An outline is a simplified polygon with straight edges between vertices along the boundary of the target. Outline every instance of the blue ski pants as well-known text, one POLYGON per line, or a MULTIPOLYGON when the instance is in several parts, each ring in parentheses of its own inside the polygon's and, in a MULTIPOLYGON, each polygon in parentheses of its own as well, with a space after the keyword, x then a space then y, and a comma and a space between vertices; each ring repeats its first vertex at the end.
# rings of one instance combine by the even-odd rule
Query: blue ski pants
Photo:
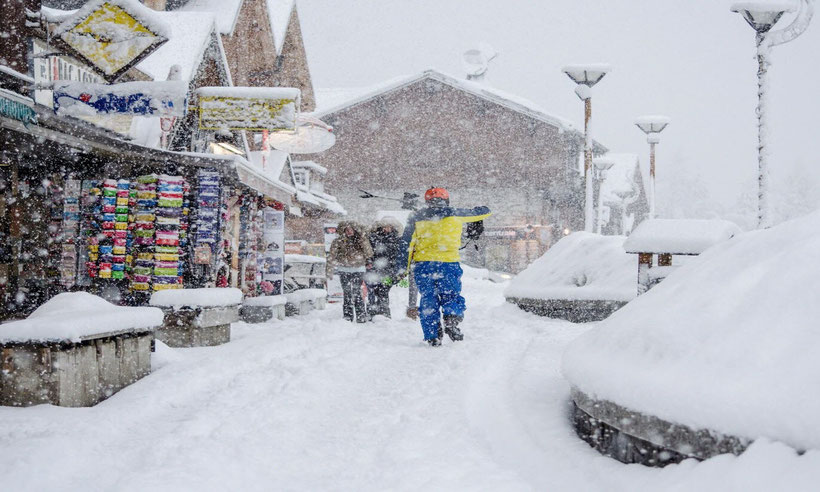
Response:
POLYGON ((462 270, 458 262, 417 262, 414 267, 414 276, 419 292, 419 317, 426 341, 438 337, 441 315, 447 316, 451 315, 463 317, 466 308, 464 299, 461 295, 462 282, 461 282, 462 270))

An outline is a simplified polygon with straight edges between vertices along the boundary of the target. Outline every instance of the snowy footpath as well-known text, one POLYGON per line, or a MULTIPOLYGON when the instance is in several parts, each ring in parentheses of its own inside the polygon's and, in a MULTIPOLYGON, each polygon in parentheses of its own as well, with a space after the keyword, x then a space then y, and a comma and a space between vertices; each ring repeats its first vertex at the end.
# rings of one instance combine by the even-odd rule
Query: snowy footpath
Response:
MULTIPOLYGON (((575 436, 567 418, 569 389, 559 370, 563 347, 589 327, 535 317, 503 302, 503 285, 475 279, 464 279, 468 310, 464 324, 465 342, 432 348, 422 343, 419 324, 403 318, 358 325, 342 322, 340 306, 271 324, 235 324, 231 343, 212 348, 172 349, 160 344, 154 356, 154 373, 93 408, 0 408, 0 481, 6 490, 608 490, 808 490, 820 483, 820 452, 799 455, 777 443, 757 442, 741 457, 723 456, 701 463, 690 461, 660 469, 624 465, 599 455, 575 436)), ((394 313, 403 313, 406 290, 398 289, 393 300, 394 313)))

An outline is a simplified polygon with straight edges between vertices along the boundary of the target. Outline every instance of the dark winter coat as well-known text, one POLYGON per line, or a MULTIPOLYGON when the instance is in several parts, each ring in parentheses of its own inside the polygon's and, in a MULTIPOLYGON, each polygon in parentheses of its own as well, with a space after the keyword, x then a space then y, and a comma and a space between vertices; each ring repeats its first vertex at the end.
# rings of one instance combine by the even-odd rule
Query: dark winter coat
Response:
POLYGON ((381 282, 386 277, 393 275, 397 269, 395 262, 400 253, 402 226, 397 220, 384 219, 376 223, 371 229, 368 235, 369 240, 374 252, 372 263, 372 267, 368 270, 367 280, 371 283, 381 282), (384 231, 389 228, 389 232, 384 231))
POLYGON ((340 221, 337 227, 338 237, 332 241, 328 259, 328 269, 331 274, 336 267, 363 267, 367 265, 373 256, 373 250, 369 241, 360 225, 351 221, 340 221), (346 227, 352 227, 355 232, 350 238, 344 234, 346 227))

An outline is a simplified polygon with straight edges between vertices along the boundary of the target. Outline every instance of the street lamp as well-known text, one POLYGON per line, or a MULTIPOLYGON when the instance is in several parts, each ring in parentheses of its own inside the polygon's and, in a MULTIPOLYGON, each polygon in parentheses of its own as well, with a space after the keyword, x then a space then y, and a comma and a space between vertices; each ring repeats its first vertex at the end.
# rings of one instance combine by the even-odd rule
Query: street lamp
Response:
POLYGON ((583 65, 577 64, 566 66, 561 70, 577 84, 575 92, 585 104, 585 129, 584 152, 585 204, 585 231, 592 232, 594 219, 593 212, 592 160, 592 149, 591 126, 592 113, 591 98, 591 88, 601 80, 610 70, 609 64, 593 64, 583 65))
POLYGON ((635 123, 643 132, 647 134, 647 141, 650 145, 650 174, 648 199, 649 203, 649 219, 655 218, 655 173, 655 145, 660 142, 659 133, 666 128, 671 121, 669 117, 658 115, 646 115, 636 119, 635 123))
POLYGON ((607 156, 603 156, 594 159, 594 166, 598 172, 599 188, 598 194, 597 215, 597 221, 596 232, 600 235, 602 231, 603 213, 603 184, 606 178, 607 172, 610 169, 615 165, 615 161, 607 156))
POLYGON ((785 13, 794 11, 794 2, 778 0, 765 2, 739 2, 732 5, 731 10, 741 14, 756 32, 758 68, 758 103, 756 112, 758 119, 758 164, 759 168, 758 185, 758 228, 765 228, 771 226, 771 208, 769 204, 769 196, 770 180, 768 162, 766 108, 767 104, 767 72, 770 64, 768 57, 771 47, 791 41, 803 33, 808 26, 813 14, 813 0, 799 0, 800 8, 795 20, 787 27, 778 31, 770 32, 772 28, 785 13))

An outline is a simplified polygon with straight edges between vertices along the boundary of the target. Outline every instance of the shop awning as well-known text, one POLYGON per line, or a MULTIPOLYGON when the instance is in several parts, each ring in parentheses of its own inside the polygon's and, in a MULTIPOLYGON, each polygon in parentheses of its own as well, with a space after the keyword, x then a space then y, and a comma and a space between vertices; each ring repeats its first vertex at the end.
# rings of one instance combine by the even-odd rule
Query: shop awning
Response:
MULTIPOLYGON (((135 161, 150 165, 155 164, 160 168, 169 165, 199 167, 217 170, 227 177, 245 185, 261 194, 290 206, 296 190, 289 185, 269 177, 240 156, 228 156, 211 154, 184 152, 175 152, 138 145, 121 139, 119 135, 108 130, 91 125, 86 122, 70 117, 55 115, 50 109, 37 105, 31 105, 37 116, 37 124, 25 124, 21 121, 0 115, 0 127, 35 138, 39 142, 45 140, 57 143, 74 149, 80 153, 91 153, 114 160, 135 161)), ((12 142, 1 142, 5 148, 16 148, 12 142)), ((38 149, 48 151, 48 146, 37 145, 38 149)), ((62 152, 59 148, 52 148, 51 151, 62 152)))
POLYGON ((269 176, 262 170, 253 165, 241 156, 235 155, 224 155, 184 152, 174 154, 185 156, 202 162, 201 167, 212 167, 218 169, 224 174, 265 196, 276 200, 288 206, 292 204, 291 197, 297 192, 293 187, 269 176), (206 164, 216 162, 216 166, 206 164))

